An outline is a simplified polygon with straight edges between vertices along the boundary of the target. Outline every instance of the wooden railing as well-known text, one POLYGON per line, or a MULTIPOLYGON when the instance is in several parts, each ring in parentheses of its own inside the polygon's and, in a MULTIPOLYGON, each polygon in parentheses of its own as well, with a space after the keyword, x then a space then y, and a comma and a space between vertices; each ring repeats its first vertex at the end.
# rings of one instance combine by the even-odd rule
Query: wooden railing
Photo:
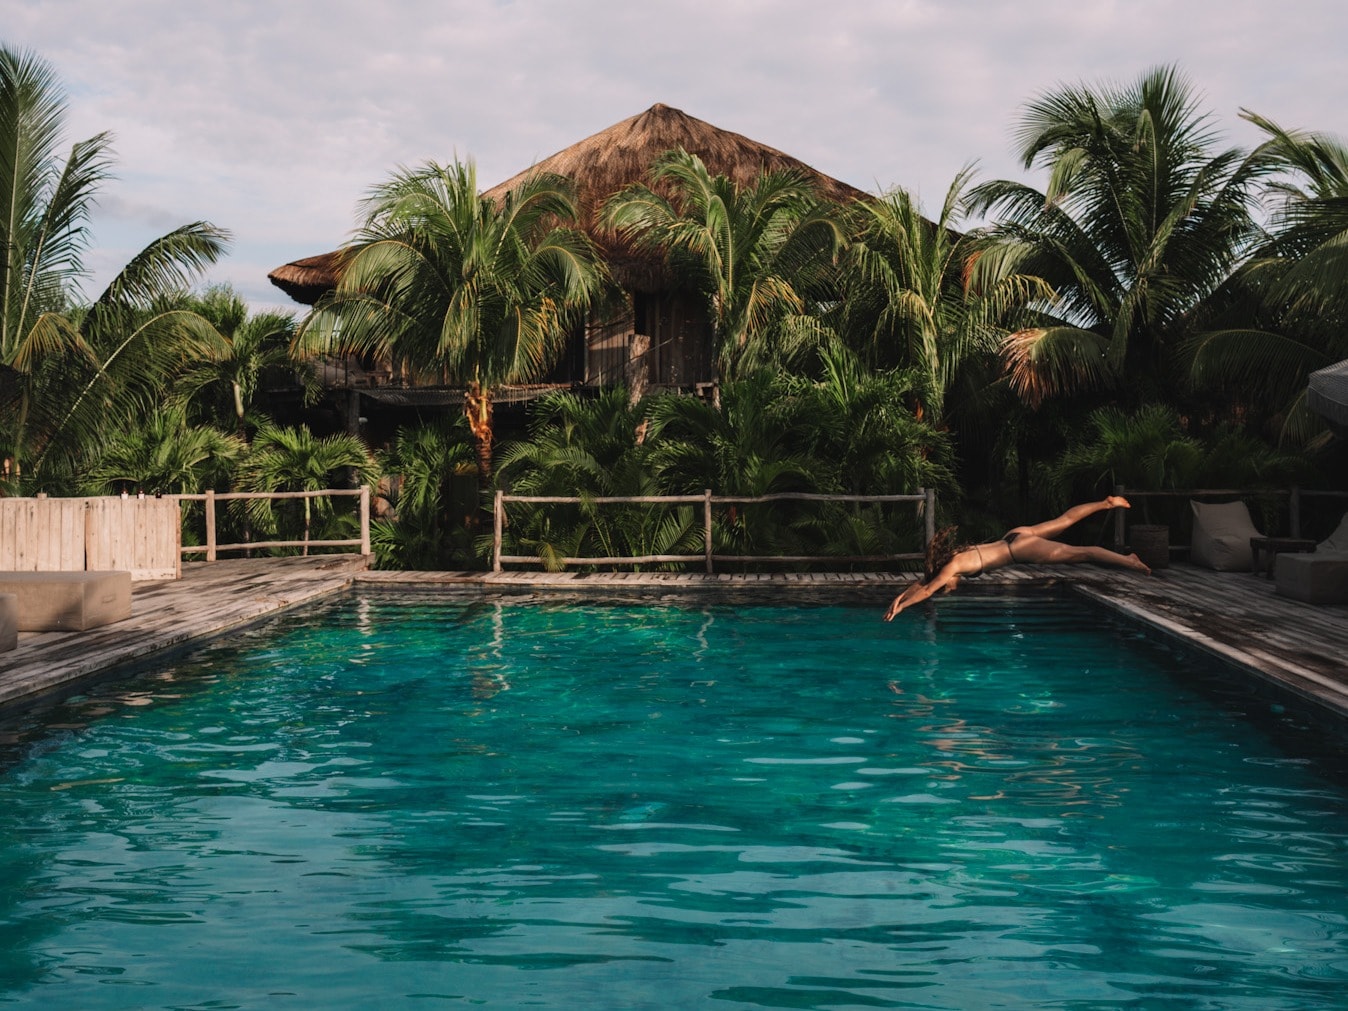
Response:
POLYGON ((202 545, 182 546, 182 555, 205 553, 207 561, 216 561, 220 551, 256 550, 278 548, 302 548, 306 554, 309 548, 324 547, 358 547, 362 555, 371 554, 370 535, 370 492, 368 486, 357 489, 329 489, 313 491, 264 493, 260 492, 242 492, 187 494, 171 496, 178 501, 204 501, 206 543, 202 545), (258 541, 229 544, 217 544, 216 506, 220 501, 259 499, 282 500, 309 499, 322 497, 359 497, 360 537, 350 539, 324 540, 303 539, 297 540, 258 541))
MULTIPOLYGON (((1150 498, 1176 499, 1236 498, 1287 499, 1289 536, 1298 539, 1301 535, 1303 500, 1318 497, 1348 500, 1348 491, 1302 489, 1295 486, 1283 489, 1200 489, 1178 490, 1149 490, 1129 489, 1122 485, 1116 485, 1114 493, 1128 498, 1131 504, 1150 498)), ((1116 545, 1126 544, 1125 522, 1127 510, 1114 510, 1114 532, 1116 545)), ((1171 544, 1170 551, 1184 550, 1187 546, 1171 544)), ((1136 509, 1132 520, 1137 521, 1136 509)))
POLYGON ((510 502, 541 504, 580 505, 630 504, 637 505, 703 505, 703 553, 696 555, 657 554, 633 556, 566 557, 555 560, 562 565, 637 565, 675 563, 703 565, 707 573, 713 573, 715 563, 763 562, 790 563, 829 562, 870 563, 922 559, 925 551, 888 555, 862 556, 813 555, 718 555, 713 552, 714 507, 720 505, 746 505, 788 500, 797 501, 869 503, 915 502, 919 515, 925 519, 925 544, 930 542, 935 532, 935 491, 925 488, 919 494, 899 495, 832 495, 805 493, 782 493, 759 496, 714 496, 709 489, 701 495, 641 496, 603 496, 595 497, 510 495, 498 490, 494 498, 492 571, 501 572, 503 564, 538 564, 541 560, 538 556, 502 555, 503 532, 506 526, 505 505, 510 502))

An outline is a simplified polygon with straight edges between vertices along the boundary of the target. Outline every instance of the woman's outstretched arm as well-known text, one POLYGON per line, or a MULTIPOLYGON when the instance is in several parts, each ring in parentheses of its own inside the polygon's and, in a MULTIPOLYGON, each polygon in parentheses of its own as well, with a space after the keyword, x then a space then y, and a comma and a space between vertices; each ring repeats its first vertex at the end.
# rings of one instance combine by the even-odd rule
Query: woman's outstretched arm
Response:
POLYGON ((898 596, 894 599, 884 617, 884 621, 890 621, 905 609, 929 598, 934 594, 950 585, 960 574, 953 559, 933 579, 926 583, 915 582, 911 584, 898 596))

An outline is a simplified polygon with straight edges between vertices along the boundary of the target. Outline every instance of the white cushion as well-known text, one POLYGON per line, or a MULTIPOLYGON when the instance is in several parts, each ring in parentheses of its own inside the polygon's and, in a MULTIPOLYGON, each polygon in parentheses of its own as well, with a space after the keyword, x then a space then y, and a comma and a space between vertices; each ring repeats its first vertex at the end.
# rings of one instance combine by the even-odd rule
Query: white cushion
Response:
POLYGON ((1348 513, 1345 513, 1336 530, 1317 545, 1316 552, 1348 553, 1348 513))
POLYGON ((1250 571, 1252 560, 1250 538, 1261 535, 1254 526, 1245 503, 1240 501, 1217 504, 1190 501, 1193 512, 1193 528, 1190 559, 1195 564, 1221 571, 1250 571))

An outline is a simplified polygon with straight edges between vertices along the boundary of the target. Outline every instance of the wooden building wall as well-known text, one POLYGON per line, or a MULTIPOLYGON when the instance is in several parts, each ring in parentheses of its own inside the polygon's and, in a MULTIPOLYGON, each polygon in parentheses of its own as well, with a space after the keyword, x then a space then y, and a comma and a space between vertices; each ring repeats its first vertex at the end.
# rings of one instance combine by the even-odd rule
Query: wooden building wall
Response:
POLYGON ((713 381, 711 329, 698 297, 683 292, 633 293, 607 317, 590 320, 586 332, 585 384, 593 386, 607 386, 630 383, 629 363, 637 365, 633 358, 644 358, 647 384, 654 386, 692 387, 713 381), (635 340, 639 336, 648 336, 649 342, 635 340))

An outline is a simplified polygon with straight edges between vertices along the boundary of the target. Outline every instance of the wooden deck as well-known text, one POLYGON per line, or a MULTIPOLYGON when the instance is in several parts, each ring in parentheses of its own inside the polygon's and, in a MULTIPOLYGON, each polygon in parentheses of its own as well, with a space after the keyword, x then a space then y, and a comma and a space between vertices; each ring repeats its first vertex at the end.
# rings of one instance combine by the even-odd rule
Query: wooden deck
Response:
MULTIPOLYGON (((613 573, 594 575, 529 572, 367 572, 361 556, 330 555, 305 558, 236 560, 186 565, 182 580, 136 585, 131 619, 86 632, 21 634, 18 650, 0 656, 0 705, 44 693, 68 690, 81 679, 226 633, 279 612, 354 587, 388 593, 429 591, 539 599, 572 598, 687 598, 733 602, 784 602, 804 605, 843 601, 867 604, 881 610, 909 578, 880 574, 731 574, 613 573)), ((1284 686, 1340 716, 1348 716, 1348 605, 1309 605, 1275 595, 1272 582, 1247 573, 1217 573, 1180 564, 1149 577, 1086 566, 1009 568, 981 577, 972 588, 1064 586, 1284 686)))
POLYGON ((184 564, 181 580, 133 583, 131 618, 88 631, 20 633, 17 649, 0 655, 0 705, 67 688, 80 680, 170 650, 212 638, 282 611, 349 588, 355 573, 367 564, 362 556, 328 555, 184 564))

